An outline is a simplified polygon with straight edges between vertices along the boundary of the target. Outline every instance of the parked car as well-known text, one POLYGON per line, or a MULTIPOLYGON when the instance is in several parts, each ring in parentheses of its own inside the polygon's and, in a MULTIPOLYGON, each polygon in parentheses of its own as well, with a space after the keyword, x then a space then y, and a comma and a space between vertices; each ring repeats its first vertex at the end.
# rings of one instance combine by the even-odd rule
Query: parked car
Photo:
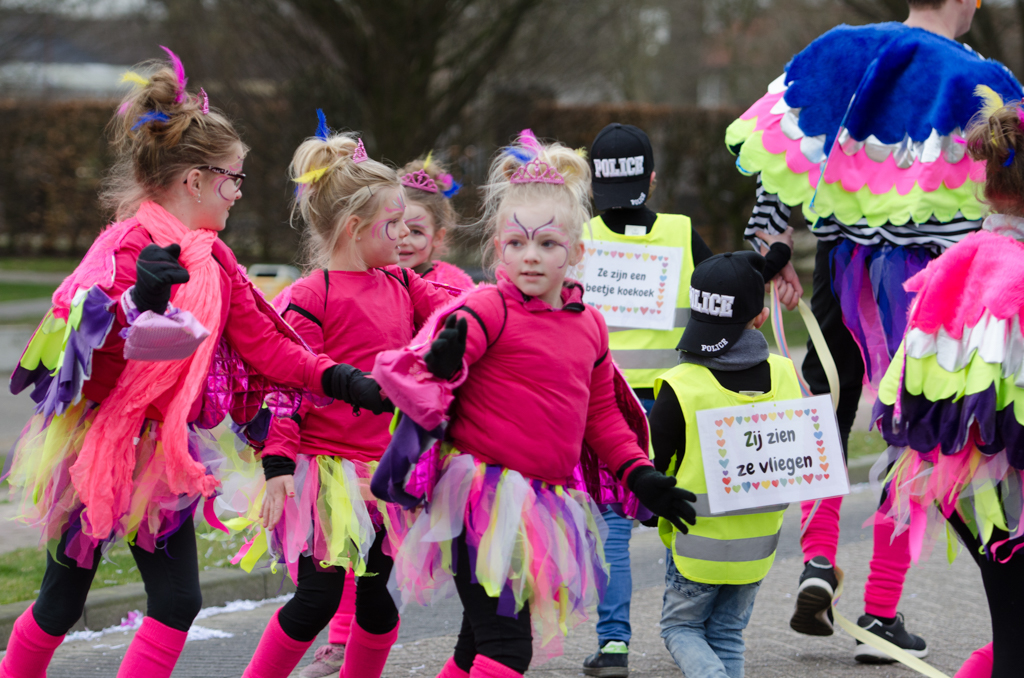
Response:
POLYGON ((254 264, 248 268, 248 277, 267 299, 272 301, 281 291, 301 277, 301 272, 295 266, 276 264, 254 264))

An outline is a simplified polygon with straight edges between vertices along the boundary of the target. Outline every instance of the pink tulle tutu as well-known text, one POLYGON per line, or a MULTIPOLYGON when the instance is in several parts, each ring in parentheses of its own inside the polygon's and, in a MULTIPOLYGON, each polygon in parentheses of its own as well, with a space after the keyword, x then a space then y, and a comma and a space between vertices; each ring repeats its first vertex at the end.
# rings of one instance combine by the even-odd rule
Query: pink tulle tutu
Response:
MULTIPOLYGON (((153 551, 188 520, 192 520, 201 498, 201 494, 176 494, 168 487, 165 469, 166 460, 161 439, 162 424, 147 419, 135 441, 135 464, 132 478, 131 499, 127 510, 114 516, 114 528, 105 540, 87 535, 88 513, 71 480, 70 470, 76 461, 85 437, 101 406, 86 399, 68 408, 64 414, 48 417, 40 413, 30 419, 13 450, 14 457, 8 479, 13 491, 20 494, 19 520, 41 529, 41 542, 54 549, 64 533, 68 534, 65 553, 82 567, 92 567, 96 548, 105 549, 121 538, 131 540, 146 550, 153 551)), ((207 474, 216 475, 225 461, 225 454, 211 433, 202 429, 190 429, 188 433, 188 450, 191 457, 205 467, 207 474)))
POLYGON ((470 566, 474 582, 482 584, 490 595, 499 599, 498 614, 513 615, 528 604, 534 627, 535 661, 561 654, 561 639, 573 627, 587 619, 586 607, 597 603, 607 584, 608 572, 602 548, 607 529, 595 504, 586 493, 527 479, 515 471, 478 462, 473 456, 449 450, 442 454, 440 475, 426 494, 430 499, 425 508, 410 513, 391 503, 391 539, 396 548, 394 574, 404 602, 412 600, 425 605, 455 594, 453 574, 457 567, 470 566), (470 558, 469 564, 458 564, 455 540, 465 532, 470 558))
POLYGON ((263 529, 258 520, 267 482, 260 472, 250 482, 239 485, 230 474, 224 481, 225 486, 235 488, 218 499, 218 507, 240 514, 239 518, 225 521, 229 528, 247 532, 246 543, 232 561, 250 572, 264 553, 269 553, 272 565, 283 564, 296 584, 299 556, 312 556, 321 568, 340 567, 353 570, 356 576, 362 576, 366 567, 366 559, 378 531, 387 527, 386 514, 379 509, 384 505, 369 492, 369 481, 377 464, 354 461, 335 456, 298 454, 294 476, 295 496, 286 500, 282 518, 272 530, 263 529))

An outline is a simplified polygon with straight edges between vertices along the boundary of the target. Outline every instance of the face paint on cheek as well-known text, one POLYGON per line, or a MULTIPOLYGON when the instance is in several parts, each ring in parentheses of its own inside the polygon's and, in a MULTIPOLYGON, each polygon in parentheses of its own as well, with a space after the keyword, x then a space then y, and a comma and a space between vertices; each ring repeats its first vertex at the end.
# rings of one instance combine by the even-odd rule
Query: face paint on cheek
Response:
POLYGON ((392 204, 384 206, 384 211, 388 216, 373 223, 371 227, 371 236, 391 240, 397 240, 390 234, 390 228, 393 224, 394 214, 404 214, 406 207, 401 195, 400 194, 389 202, 392 204))
POLYGON ((546 234, 556 237, 560 241, 556 244, 564 250, 565 256, 562 264, 557 267, 560 269, 565 268, 568 262, 569 254, 568 246, 569 242, 561 228, 557 225, 552 225, 553 220, 535 230, 533 234, 535 237, 546 234))
POLYGON ((216 191, 219 197, 226 201, 230 202, 234 201, 237 194, 237 189, 234 184, 234 180, 226 177, 218 180, 216 184, 216 191))

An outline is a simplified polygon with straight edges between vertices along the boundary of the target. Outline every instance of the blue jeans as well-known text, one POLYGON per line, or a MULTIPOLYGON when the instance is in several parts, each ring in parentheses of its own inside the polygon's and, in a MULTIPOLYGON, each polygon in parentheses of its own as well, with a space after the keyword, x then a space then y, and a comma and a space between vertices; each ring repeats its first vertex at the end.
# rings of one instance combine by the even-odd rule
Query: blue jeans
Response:
MULTIPOLYGON (((607 589, 597 608, 599 617, 596 627, 600 649, 609 641, 620 641, 628 644, 631 640, 630 607, 632 584, 629 544, 633 521, 621 517, 612 510, 603 506, 602 516, 608 525, 608 536, 604 545, 606 558, 610 568, 610 577, 607 589)), ((649 415, 654 403, 653 399, 640 399, 645 412, 649 415)))
POLYGON ((679 574, 669 549, 667 557, 666 585, 661 623, 661 634, 667 649, 687 678, 744 678, 744 647, 742 633, 749 621, 760 582, 744 585, 717 585, 694 582, 679 574))
POLYGON ((601 513, 608 526, 608 535, 604 545, 606 559, 610 567, 610 577, 607 589, 597 608, 599 619, 596 626, 600 648, 610 641, 620 641, 628 644, 631 640, 630 607, 632 583, 629 547, 633 521, 621 517, 609 508, 601 513))

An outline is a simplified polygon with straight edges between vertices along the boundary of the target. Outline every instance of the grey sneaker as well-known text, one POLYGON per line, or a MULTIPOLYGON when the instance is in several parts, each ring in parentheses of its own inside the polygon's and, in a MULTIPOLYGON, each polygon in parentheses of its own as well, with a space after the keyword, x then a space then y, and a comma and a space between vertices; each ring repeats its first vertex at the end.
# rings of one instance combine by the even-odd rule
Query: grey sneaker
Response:
POLYGON ((627 678, 629 674, 628 663, 628 646, 622 641, 609 641, 597 652, 586 659, 583 664, 583 673, 588 676, 594 676, 600 678, 627 678))
POLYGON ((344 659, 345 649, 345 644, 326 644, 316 650, 314 656, 315 661, 301 671, 299 675, 303 678, 322 678, 326 676, 338 675, 344 659))
MULTIPOLYGON (((905 629, 904 620, 902 613, 897 613, 895 620, 892 624, 886 624, 872 615, 864 614, 858 620, 858 626, 892 643, 917 658, 925 658, 928 654, 928 648, 925 640, 919 636, 910 633, 905 629)), ((892 663, 896 661, 887 654, 857 640, 854 659, 858 662, 872 664, 892 663)))

